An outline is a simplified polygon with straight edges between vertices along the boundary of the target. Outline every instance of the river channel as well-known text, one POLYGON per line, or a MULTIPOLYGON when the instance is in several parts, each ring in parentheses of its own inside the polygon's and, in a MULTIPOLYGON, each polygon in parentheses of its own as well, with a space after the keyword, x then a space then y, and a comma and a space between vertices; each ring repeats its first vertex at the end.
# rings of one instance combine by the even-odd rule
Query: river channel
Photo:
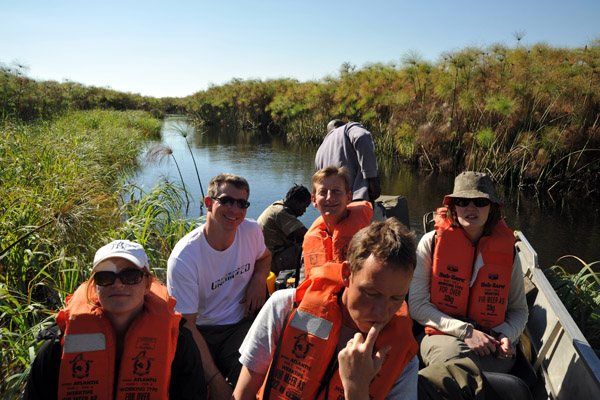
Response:
MULTIPOLYGON (((202 196, 194 164, 194 158, 205 194, 210 179, 219 173, 229 172, 243 176, 248 180, 251 189, 249 200, 251 204, 246 217, 256 219, 264 209, 273 202, 283 198, 292 184, 302 184, 310 188, 314 165, 315 148, 311 146, 291 146, 282 139, 247 132, 235 133, 221 130, 202 131, 193 127, 180 118, 170 118, 164 122, 161 140, 147 142, 147 148, 161 143, 171 148, 181 170, 186 187, 195 200, 189 207, 188 218, 197 218, 201 213, 199 200, 202 196), (186 139, 193 154, 192 158, 186 139)), ((505 201, 504 211, 508 226, 515 230, 521 230, 538 253, 540 267, 545 267, 556 264, 557 259, 565 255, 574 255, 589 263, 600 260, 600 202, 583 198, 565 199, 558 195, 553 196, 546 194, 535 196, 506 188, 500 188, 498 195, 505 201)), ((380 164, 380 174, 383 194, 403 195, 408 201, 411 226, 419 238, 423 234, 422 221, 423 214, 440 206, 444 195, 452 191, 454 177, 450 175, 417 171, 407 166, 389 166, 380 164)), ((139 167, 132 178, 138 184, 147 188, 156 184, 161 177, 168 177, 172 182, 180 183, 180 178, 173 160, 169 158, 160 163, 147 162, 142 153, 139 167)), ((308 227, 318 215, 318 211, 310 205, 306 212, 300 219, 308 227)), ((571 261, 558 263, 572 271, 579 270, 582 266, 571 261)))

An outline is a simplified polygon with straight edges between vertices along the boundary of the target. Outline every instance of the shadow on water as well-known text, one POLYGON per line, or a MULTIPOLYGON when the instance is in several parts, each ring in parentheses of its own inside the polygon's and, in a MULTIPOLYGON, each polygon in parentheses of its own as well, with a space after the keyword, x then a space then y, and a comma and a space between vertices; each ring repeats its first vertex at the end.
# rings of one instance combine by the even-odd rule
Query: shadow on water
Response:
MULTIPOLYGON (((182 170, 183 179, 197 205, 190 208, 198 211, 198 201, 201 196, 193 163, 185 140, 189 140, 197 164, 200 177, 206 194, 209 179, 222 172, 230 172, 246 177, 251 187, 250 199, 251 205, 247 213, 248 218, 256 219, 264 209, 273 202, 282 198, 293 184, 303 184, 310 189, 316 148, 308 146, 296 146, 288 144, 285 140, 256 132, 239 132, 227 130, 195 128, 186 124, 184 119, 165 120, 161 142, 171 147, 182 170)), ((500 188, 499 193, 505 202, 504 212, 510 228, 523 231, 537 252, 541 267, 553 265, 558 258, 564 255, 573 254, 588 262, 600 260, 600 203, 582 199, 568 199, 544 195, 532 196, 522 192, 500 188)), ((405 165, 380 163, 380 174, 383 194, 403 195, 408 200, 411 228, 419 237, 423 234, 422 215, 441 206, 444 195, 452 192, 454 176, 446 174, 418 171, 405 165)), ((162 175, 176 182, 180 180, 173 162, 165 162, 159 165, 145 163, 141 156, 140 167, 132 178, 140 185, 154 185, 162 175)), ((310 206, 300 220, 308 227, 319 214, 316 209, 310 206)), ((150 141, 148 148, 158 143, 150 141)), ((193 219, 199 215, 189 214, 193 219)))

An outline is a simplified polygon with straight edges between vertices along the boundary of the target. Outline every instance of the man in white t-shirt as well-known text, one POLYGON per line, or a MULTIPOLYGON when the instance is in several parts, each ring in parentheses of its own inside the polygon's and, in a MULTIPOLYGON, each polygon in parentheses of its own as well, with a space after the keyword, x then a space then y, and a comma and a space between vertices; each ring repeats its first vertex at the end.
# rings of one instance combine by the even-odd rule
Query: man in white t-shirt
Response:
POLYGON ((221 174, 211 179, 204 202, 207 210, 206 223, 185 236, 178 242, 169 258, 167 266, 167 287, 171 296, 177 299, 176 311, 180 312, 186 320, 186 326, 192 333, 201 354, 206 380, 210 387, 211 399, 230 399, 241 368, 238 349, 252 322, 252 316, 264 305, 266 294, 266 279, 270 268, 271 256, 265 245, 261 227, 254 221, 245 219, 248 206, 249 186, 244 178, 231 174, 221 174))

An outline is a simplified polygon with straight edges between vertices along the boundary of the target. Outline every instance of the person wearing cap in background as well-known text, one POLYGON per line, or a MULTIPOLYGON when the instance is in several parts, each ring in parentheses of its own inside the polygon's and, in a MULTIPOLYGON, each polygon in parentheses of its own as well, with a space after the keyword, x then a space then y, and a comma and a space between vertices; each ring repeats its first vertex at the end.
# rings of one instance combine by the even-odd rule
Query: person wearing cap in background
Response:
POLYGON ((210 181, 204 203, 207 209, 206 222, 183 237, 175 246, 167 262, 167 287, 170 294, 177 299, 176 310, 182 313, 201 353, 206 381, 210 388, 210 399, 230 399, 241 368, 238 349, 252 323, 255 314, 264 304, 267 293, 267 277, 270 271, 271 255, 265 245, 263 233, 256 221, 244 219, 249 205, 248 199, 250 189, 248 182, 241 176, 225 173, 213 177, 210 181))
POLYGON ((91 277, 66 298, 66 307, 57 314, 55 323, 39 335, 46 340, 32 365, 25 392, 24 399, 55 399, 78 398, 116 399, 138 398, 151 399, 206 399, 206 389, 201 359, 191 334, 183 325, 181 315, 174 311, 175 300, 169 296, 165 287, 153 279, 146 253, 141 245, 127 240, 116 240, 99 249, 95 255, 91 277))
POLYGON ((327 133, 315 156, 315 172, 329 166, 347 167, 350 175, 350 189, 352 193, 352 201, 363 200, 373 202, 381 195, 381 189, 377 173, 377 164, 374 145, 371 133, 364 128, 360 123, 354 122, 345 123, 341 120, 336 119, 329 122, 327 126, 327 133))
POLYGON ((435 224, 435 230, 427 233, 421 239, 417 249, 417 264, 410 288, 408 301, 411 317, 426 328, 421 342, 420 351, 425 366, 457 358, 470 357, 482 371, 506 373, 514 366, 515 346, 527 322, 528 312, 520 267, 513 262, 515 237, 513 233, 507 226, 501 215, 502 202, 495 194, 491 178, 485 173, 466 171, 455 177, 453 193, 444 197, 444 207, 438 209, 435 224))

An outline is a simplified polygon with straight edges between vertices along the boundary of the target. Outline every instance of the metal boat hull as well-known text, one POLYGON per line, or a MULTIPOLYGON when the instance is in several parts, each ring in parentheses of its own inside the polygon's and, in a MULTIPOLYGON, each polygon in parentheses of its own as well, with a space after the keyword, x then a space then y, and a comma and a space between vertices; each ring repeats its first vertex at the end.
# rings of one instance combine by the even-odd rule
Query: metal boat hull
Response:
POLYGON ((534 398, 539 399, 574 399, 585 400, 600 399, 600 361, 539 267, 538 268, 537 254, 521 232, 517 232, 516 255, 528 287, 529 319, 525 330, 531 340, 532 362, 538 376, 538 386, 534 391, 534 398))

